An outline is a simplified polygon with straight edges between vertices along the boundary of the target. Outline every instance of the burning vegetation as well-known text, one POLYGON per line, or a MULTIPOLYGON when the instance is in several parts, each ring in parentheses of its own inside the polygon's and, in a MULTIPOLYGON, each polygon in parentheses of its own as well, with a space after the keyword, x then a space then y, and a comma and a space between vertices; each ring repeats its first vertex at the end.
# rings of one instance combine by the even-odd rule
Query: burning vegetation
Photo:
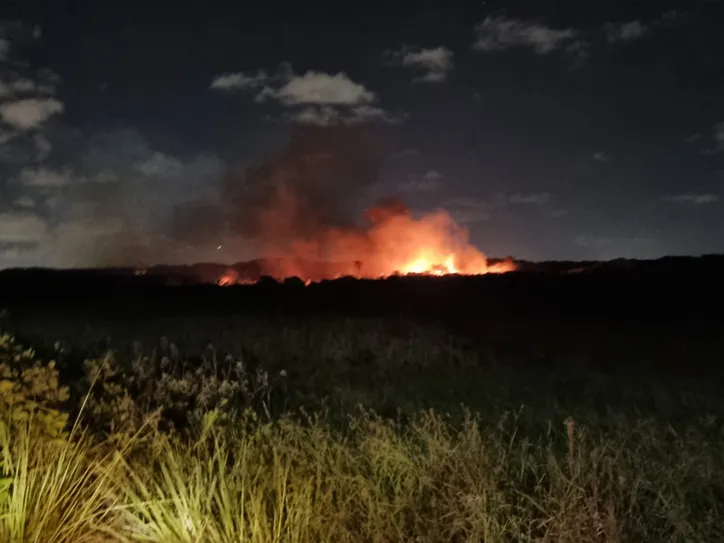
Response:
MULTIPOLYGON (((489 265, 485 255, 469 243, 468 231, 457 224, 446 211, 441 209, 417 218, 400 198, 387 198, 366 209, 361 221, 355 221, 355 208, 364 192, 378 181, 384 154, 378 137, 360 126, 295 126, 287 146, 263 163, 249 168, 240 175, 231 175, 227 181, 227 200, 233 209, 232 228, 254 242, 262 256, 261 274, 279 279, 298 277, 306 282, 349 276, 369 279, 408 274, 426 274, 431 275, 500 273, 516 269, 512 260, 489 265)), ((243 275, 229 272, 218 283, 226 285, 244 282, 243 275)))
MULTIPOLYGON (((266 255, 280 258, 266 258, 261 265, 261 273, 279 279, 298 277, 307 282, 348 276, 369 279, 412 274, 440 276, 450 274, 477 275, 508 272, 515 269, 515 263, 510 259, 489 265, 486 256, 469 243, 467 231, 455 223, 446 211, 440 210, 416 219, 401 202, 390 200, 371 207, 366 211, 365 226, 358 228, 330 228, 317 237, 287 240, 284 250, 266 255)), ((217 282, 223 286, 251 282, 231 267, 217 282)))
POLYGON ((263 276, 270 276, 280 280, 296 276, 306 283, 346 276, 370 279, 409 274, 443 275, 448 274, 472 275, 507 272, 516 268, 512 260, 490 264, 483 253, 470 244, 467 230, 456 223, 446 211, 440 209, 421 216, 415 214, 397 197, 386 198, 360 212, 371 188, 377 186, 384 161, 383 140, 368 127, 343 125, 325 126, 296 125, 292 127, 290 138, 280 150, 263 161, 227 175, 221 186, 221 206, 192 206, 177 215, 171 229, 173 238, 193 241, 197 245, 216 244, 220 234, 240 238, 237 245, 256 248, 258 267, 252 270, 236 266, 217 276, 214 282, 225 285, 253 282, 263 276))

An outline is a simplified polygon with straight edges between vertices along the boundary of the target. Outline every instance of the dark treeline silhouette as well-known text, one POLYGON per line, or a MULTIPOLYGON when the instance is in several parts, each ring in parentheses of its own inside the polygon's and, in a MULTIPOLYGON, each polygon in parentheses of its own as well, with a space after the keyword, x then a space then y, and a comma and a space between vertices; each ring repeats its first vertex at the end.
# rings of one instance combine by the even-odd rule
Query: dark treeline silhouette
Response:
POLYGON ((281 281, 263 276, 256 284, 224 287, 204 283, 191 271, 216 266, 219 275, 226 266, 202 265, 194 267, 160 267, 141 276, 128 269, 82 270, 15 269, 0 271, 0 308, 25 311, 49 309, 92 309, 100 311, 150 310, 187 313, 216 311, 341 315, 387 315, 394 314, 455 320, 527 317, 558 318, 585 318, 621 320, 649 319, 678 321, 721 318, 721 280, 724 275, 724 256, 714 255, 696 258, 672 257, 649 261, 573 262, 519 263, 519 271, 500 275, 427 277, 423 276, 392 277, 380 280, 362 280, 344 278, 305 285, 296 277, 281 281))

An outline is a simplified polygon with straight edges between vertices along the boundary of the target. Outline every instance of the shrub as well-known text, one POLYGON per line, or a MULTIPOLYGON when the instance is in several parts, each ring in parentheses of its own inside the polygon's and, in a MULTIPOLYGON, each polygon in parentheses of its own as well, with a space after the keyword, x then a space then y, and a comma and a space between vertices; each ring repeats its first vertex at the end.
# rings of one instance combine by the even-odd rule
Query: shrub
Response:
POLYGON ((135 358, 124 365, 111 353, 101 359, 85 360, 85 387, 91 391, 86 401, 83 417, 92 428, 103 429, 108 436, 129 435, 135 433, 153 414, 157 414, 161 429, 169 431, 183 430, 202 420, 205 413, 217 410, 222 421, 236 413, 252 407, 271 417, 272 384, 268 375, 262 368, 250 369, 243 358, 226 355, 219 359, 213 347, 208 346, 201 357, 185 359, 175 345, 162 338, 159 347, 149 354, 144 352, 139 345, 134 346, 135 358))
POLYGON ((12 437, 20 425, 24 429, 31 420, 30 428, 38 434, 37 439, 64 440, 67 435, 66 430, 69 415, 61 410, 69 398, 69 387, 61 386, 58 371, 53 360, 45 365, 34 359, 34 351, 17 344, 11 336, 0 333, 0 419, 12 437))

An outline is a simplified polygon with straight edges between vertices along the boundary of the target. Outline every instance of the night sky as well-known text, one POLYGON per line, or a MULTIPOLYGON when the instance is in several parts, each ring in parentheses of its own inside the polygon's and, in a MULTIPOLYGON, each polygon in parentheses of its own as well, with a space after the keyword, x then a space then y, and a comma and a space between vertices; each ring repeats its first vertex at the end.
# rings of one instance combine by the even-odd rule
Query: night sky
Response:
POLYGON ((536 260, 636 258, 724 252, 724 3, 716 1, 546 1, 309 3, 52 1, 25 0, 0 6, 0 267, 239 261, 255 257, 255 243, 231 221, 213 220, 229 212, 228 184, 235 174, 283 149, 294 126, 351 126, 374 136, 384 153, 380 171, 370 183, 347 190, 347 178, 336 179, 335 197, 346 198, 353 215, 383 196, 401 196, 416 214, 442 207, 470 230, 470 240, 486 254, 536 260))

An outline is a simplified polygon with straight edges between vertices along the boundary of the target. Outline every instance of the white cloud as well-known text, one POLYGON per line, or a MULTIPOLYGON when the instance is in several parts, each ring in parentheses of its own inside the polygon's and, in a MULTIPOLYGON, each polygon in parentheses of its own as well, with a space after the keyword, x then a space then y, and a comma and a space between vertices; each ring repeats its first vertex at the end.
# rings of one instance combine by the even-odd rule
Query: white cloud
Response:
POLYGON ((424 83, 433 83, 445 81, 454 67, 453 58, 454 54, 449 48, 442 46, 434 48, 427 48, 409 49, 405 47, 398 51, 388 51, 386 54, 392 64, 399 64, 404 67, 416 69, 420 70, 424 70, 424 74, 413 79, 413 82, 424 83))
POLYGON ((290 120, 303 124, 310 124, 322 126, 328 126, 340 122, 340 115, 338 111, 331 107, 307 107, 289 116, 290 120))
POLYGON ((312 71, 308 71, 303 75, 293 77, 279 89, 266 93, 264 97, 272 97, 287 105, 341 105, 352 106, 372 103, 377 99, 376 95, 360 84, 353 81, 344 73, 330 74, 312 71))
POLYGON ((620 23, 607 23, 604 28, 608 42, 630 42, 645 37, 649 32, 649 28, 637 20, 620 23))
POLYGON ((213 79, 210 88, 220 90, 235 90, 256 89, 264 86, 269 78, 265 71, 261 70, 253 75, 247 75, 242 72, 221 74, 213 79))
POLYGON ((567 41, 571 40, 577 36, 577 32, 571 28, 561 29, 550 28, 535 21, 530 21, 489 16, 482 22, 475 26, 476 39, 473 44, 473 49, 483 52, 501 51, 514 47, 530 47, 539 55, 547 54, 563 46, 567 41))
POLYGON ((287 119, 300 124, 308 124, 322 126, 329 126, 339 124, 359 124, 371 121, 378 120, 391 124, 397 123, 400 119, 393 116, 381 108, 373 106, 360 106, 352 108, 344 109, 335 108, 331 106, 309 106, 304 108, 296 110, 286 116, 287 119))
POLYGON ((47 225, 41 218, 34 214, 26 212, 21 212, 12 211, 8 212, 0 213, 0 243, 7 244, 36 243, 42 240, 47 234, 47 225))
POLYGON ((166 178, 179 175, 183 171, 184 166, 178 159, 159 152, 154 152, 149 158, 137 165, 137 170, 144 175, 150 177, 159 177, 166 178))
POLYGON ((510 196, 508 200, 511 204, 534 205, 543 206, 550 202, 552 198, 551 194, 547 192, 543 192, 541 193, 533 193, 527 194, 517 193, 510 196))
POLYGON ((311 70, 301 74, 295 74, 289 63, 282 63, 273 76, 267 76, 266 72, 260 70, 257 74, 227 73, 212 79, 211 88, 217 90, 241 90, 253 93, 255 101, 260 102, 273 101, 289 109, 282 117, 295 122, 307 124, 328 125, 338 123, 360 123, 372 121, 380 121, 388 123, 398 122, 400 118, 387 112, 375 104, 378 100, 378 96, 362 84, 354 81, 344 71, 333 74, 311 70))
POLYGON ((242 73, 223 74, 213 79, 210 88, 217 90, 251 90, 256 92, 256 101, 264 101, 270 99, 278 101, 284 105, 352 106, 372 103, 377 100, 377 96, 363 85, 352 81, 347 74, 340 72, 332 74, 310 70, 300 75, 295 75, 291 70, 289 63, 285 63, 282 70, 272 79, 263 71, 250 75, 242 73))
POLYGON ((719 195, 708 193, 696 194, 698 193, 685 193, 677 195, 664 197, 663 200, 667 202, 694 205, 702 205, 711 204, 719 202, 719 195))
POLYGON ((19 175, 19 180, 21 184, 28 187, 45 188, 55 188, 67 186, 73 181, 73 174, 70 169, 66 169, 59 171, 50 169, 43 167, 38 168, 24 168, 19 175))
POLYGON ((75 172, 69 167, 58 170, 42 167, 27 167, 22 170, 18 176, 18 180, 23 186, 41 189, 53 189, 76 185, 93 183, 98 184, 114 183, 120 180, 119 175, 114 171, 107 169, 85 175, 81 175, 75 172))
POLYGON ((39 89, 38 88, 35 82, 26 78, 20 78, 10 81, 6 81, 0 80, 0 99, 2 99, 20 94, 24 94, 31 93, 39 89))
POLYGON ((52 116, 61 113, 64 108, 63 103, 53 98, 29 98, 0 104, 0 118, 5 122, 18 130, 25 131, 39 127, 41 125, 52 116))
POLYGON ((32 209, 36 207, 36 202, 30 196, 24 195, 17 198, 12 204, 16 207, 26 209, 32 209))
POLYGON ((353 123, 358 123, 376 120, 391 124, 395 124, 401 122, 403 115, 394 115, 379 107, 368 105, 361 105, 351 109, 352 115, 351 119, 353 123))

